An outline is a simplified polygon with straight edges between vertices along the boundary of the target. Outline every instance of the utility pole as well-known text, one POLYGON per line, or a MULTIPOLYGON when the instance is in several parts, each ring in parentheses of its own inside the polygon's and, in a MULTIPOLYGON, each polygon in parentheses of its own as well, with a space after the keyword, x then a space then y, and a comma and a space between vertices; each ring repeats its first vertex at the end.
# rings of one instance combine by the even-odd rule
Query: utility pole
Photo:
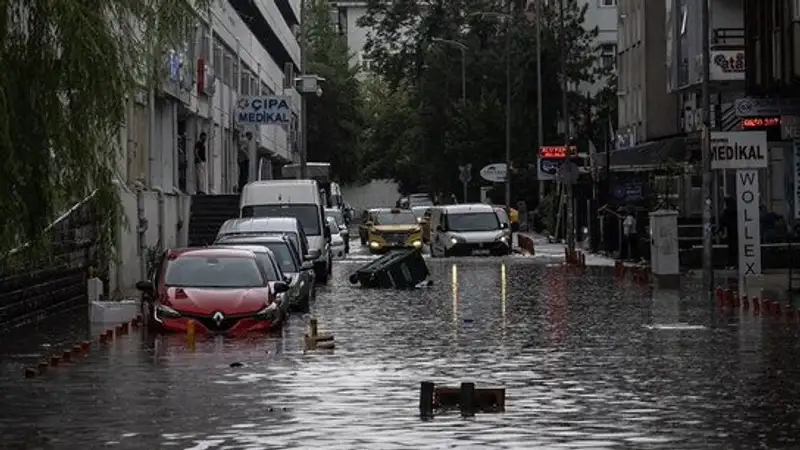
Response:
MULTIPOLYGON (((566 36, 564 0, 559 0, 560 40, 562 42, 561 71, 562 105, 563 110, 562 112, 564 123, 564 143, 567 155, 567 160, 564 164, 569 165, 573 164, 572 159, 573 156, 570 147, 570 124, 568 112, 567 54, 569 47, 566 36)), ((571 176, 566 180, 566 221, 565 219, 567 244, 569 253, 572 254, 575 250, 574 220, 573 203, 573 189, 571 176)))
MULTIPOLYGON (((301 110, 300 119, 301 123, 300 159, 300 169, 298 173, 298 179, 307 179, 307 103, 306 94, 300 92, 301 100, 301 110)), ((300 51, 301 65, 300 70, 302 75, 306 75, 307 40, 305 10, 307 0, 300 0, 300 51)))
POLYGON ((510 211, 511 205, 511 136, 512 102, 511 50, 512 12, 511 0, 507 0, 506 19, 506 37, 505 42, 506 64, 506 118, 505 141, 506 176, 505 183, 505 201, 507 211, 510 211))
POLYGON ((703 285, 710 298, 714 288, 712 225, 712 213, 713 181, 711 169, 710 146, 711 142, 710 105, 709 79, 710 75, 709 8, 709 2, 701 0, 702 30, 702 54, 703 62, 702 85, 702 143, 701 147, 702 155, 702 190, 704 199, 702 215, 703 223, 703 285))
MULTIPOLYGON (((541 58, 542 54, 541 39, 541 26, 542 0, 535 0, 536 34, 537 87, 537 147, 536 151, 538 155, 544 143, 543 126, 543 113, 542 90, 542 63, 541 58)), ((541 205, 544 195, 544 181, 540 180, 538 192, 538 204, 541 205)), ((541 165, 537 156, 537 164, 541 165)))

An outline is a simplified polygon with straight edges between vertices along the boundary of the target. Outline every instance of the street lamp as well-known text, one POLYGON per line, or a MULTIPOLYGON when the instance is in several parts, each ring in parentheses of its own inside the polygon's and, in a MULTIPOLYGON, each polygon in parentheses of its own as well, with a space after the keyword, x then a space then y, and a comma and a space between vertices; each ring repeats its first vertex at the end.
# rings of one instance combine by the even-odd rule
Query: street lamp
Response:
POLYGON ((506 38, 505 43, 506 65, 506 116, 505 145, 506 172, 505 187, 505 200, 507 211, 511 206, 511 113, 512 115, 511 100, 512 97, 511 90, 511 20, 513 17, 511 13, 511 2, 508 0, 505 13, 497 12, 477 12, 469 14, 469 16, 482 16, 504 18, 506 19, 506 38))
POLYGON ((435 37, 431 39, 434 42, 446 44, 450 45, 455 46, 461 51, 461 80, 462 102, 465 106, 466 103, 466 95, 467 97, 466 89, 466 52, 468 48, 465 44, 454 40, 444 39, 435 37))

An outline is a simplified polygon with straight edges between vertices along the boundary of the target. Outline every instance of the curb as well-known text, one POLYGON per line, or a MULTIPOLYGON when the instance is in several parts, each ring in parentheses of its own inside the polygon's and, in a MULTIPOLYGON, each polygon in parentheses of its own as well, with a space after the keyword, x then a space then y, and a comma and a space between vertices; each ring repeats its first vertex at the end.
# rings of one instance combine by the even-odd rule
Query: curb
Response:
POLYGON ((75 364, 80 357, 88 355, 91 351, 93 343, 104 345, 110 343, 116 338, 129 334, 130 330, 137 330, 143 323, 143 319, 140 314, 129 322, 122 323, 113 328, 107 329, 99 335, 97 339, 93 341, 84 341, 76 343, 72 348, 65 349, 59 354, 54 354, 44 360, 39 362, 36 367, 26 367, 24 370, 24 377, 28 379, 43 375, 49 370, 62 366, 67 366, 71 364, 75 364))

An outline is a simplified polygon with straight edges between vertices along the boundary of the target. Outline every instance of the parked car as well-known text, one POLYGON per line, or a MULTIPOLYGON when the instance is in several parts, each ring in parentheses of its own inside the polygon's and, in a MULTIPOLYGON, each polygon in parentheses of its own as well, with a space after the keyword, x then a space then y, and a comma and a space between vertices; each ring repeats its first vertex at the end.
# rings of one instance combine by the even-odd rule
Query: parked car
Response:
POLYGON ((345 258, 346 254, 346 245, 341 233, 339 226, 334 218, 329 216, 326 220, 329 228, 330 228, 332 237, 331 244, 331 251, 335 259, 341 259, 345 258))
POLYGON ((278 295, 279 308, 281 311, 281 315, 285 317, 288 313, 291 307, 300 303, 300 290, 299 285, 292 283, 293 279, 286 275, 278 262, 275 254, 271 249, 266 246, 258 245, 236 244, 228 244, 216 247, 248 250, 254 253, 264 266, 270 280, 277 281, 283 281, 289 285, 289 289, 285 292, 278 295))
POLYGON ((225 222, 220 228, 214 243, 219 244, 226 243, 231 238, 270 235, 280 235, 289 237, 293 242, 298 251, 305 259, 313 261, 319 258, 314 249, 309 250, 307 237, 303 228, 298 219, 291 217, 262 217, 260 218, 251 218, 231 219, 225 222))
POLYGON ((299 290, 298 297, 290 298, 297 301, 289 304, 289 310, 307 312, 316 295, 315 274, 312 261, 302 259, 294 243, 288 237, 277 235, 263 235, 261 236, 243 236, 226 238, 224 245, 245 245, 262 246, 271 250, 277 263, 285 275, 290 278, 289 285, 290 289, 295 288, 299 290))
POLYGON ((277 296, 288 291, 289 285, 282 280, 270 279, 278 277, 251 251, 240 249, 214 248, 196 248, 190 249, 171 250, 164 253, 158 263, 152 280, 140 281, 136 286, 148 297, 147 308, 148 324, 155 330, 165 332, 186 332, 189 322, 194 320, 196 333, 221 333, 234 335, 252 332, 268 332, 282 325, 284 318, 277 296))
POLYGON ((345 220, 343 210, 339 209, 331 208, 327 208, 325 212, 327 218, 332 218, 336 221, 338 232, 341 236, 344 242, 345 249, 345 253, 349 253, 350 250, 349 245, 349 231, 348 226, 345 220))
POLYGON ((268 180, 251 182, 243 187, 240 203, 241 217, 294 217, 299 221, 305 232, 309 247, 312 251, 308 255, 314 255, 315 271, 318 281, 326 283, 330 274, 332 257, 330 250, 330 244, 331 236, 324 217, 324 202, 317 180, 268 180))
POLYGON ((380 253, 388 251, 394 248, 421 248, 423 244, 422 235, 422 228, 413 213, 407 209, 391 208, 379 208, 366 211, 365 221, 360 225, 361 242, 368 243, 370 252, 375 253, 380 253))
POLYGON ((436 208, 431 217, 431 228, 432 232, 430 248, 432 257, 478 254, 505 255, 511 253, 511 242, 506 233, 508 226, 500 221, 493 206, 481 203, 474 204, 450 205, 436 208))

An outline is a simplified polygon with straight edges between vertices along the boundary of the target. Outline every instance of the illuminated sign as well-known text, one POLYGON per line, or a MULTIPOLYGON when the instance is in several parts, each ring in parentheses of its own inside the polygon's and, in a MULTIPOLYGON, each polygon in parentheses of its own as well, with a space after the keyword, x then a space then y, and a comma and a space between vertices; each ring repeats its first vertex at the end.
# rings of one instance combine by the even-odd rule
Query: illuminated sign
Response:
MULTIPOLYGON (((539 156, 540 158, 551 159, 566 159, 568 155, 567 147, 563 146, 544 146, 540 147, 539 156)), ((573 146, 569 148, 571 156, 577 154, 577 147, 573 146)))
POLYGON ((741 124, 743 129, 758 128, 776 127, 781 125, 781 117, 753 117, 751 118, 743 118, 741 124))

